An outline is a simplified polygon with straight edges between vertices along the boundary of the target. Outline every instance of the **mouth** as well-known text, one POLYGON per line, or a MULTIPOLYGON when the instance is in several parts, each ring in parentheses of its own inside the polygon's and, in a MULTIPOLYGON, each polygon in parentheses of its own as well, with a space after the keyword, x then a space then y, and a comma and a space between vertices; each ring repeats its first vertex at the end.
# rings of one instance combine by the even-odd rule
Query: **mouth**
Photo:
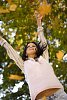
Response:
POLYGON ((35 50, 32 48, 28 49, 31 50, 35 50))

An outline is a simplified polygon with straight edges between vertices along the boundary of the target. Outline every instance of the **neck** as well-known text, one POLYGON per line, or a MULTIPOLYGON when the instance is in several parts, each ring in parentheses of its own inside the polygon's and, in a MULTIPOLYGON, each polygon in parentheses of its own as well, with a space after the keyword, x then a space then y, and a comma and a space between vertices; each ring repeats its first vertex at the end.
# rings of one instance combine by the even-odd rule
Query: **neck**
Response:
POLYGON ((30 55, 29 54, 28 58, 33 58, 33 59, 37 56, 35 54, 33 55, 34 54, 30 55))

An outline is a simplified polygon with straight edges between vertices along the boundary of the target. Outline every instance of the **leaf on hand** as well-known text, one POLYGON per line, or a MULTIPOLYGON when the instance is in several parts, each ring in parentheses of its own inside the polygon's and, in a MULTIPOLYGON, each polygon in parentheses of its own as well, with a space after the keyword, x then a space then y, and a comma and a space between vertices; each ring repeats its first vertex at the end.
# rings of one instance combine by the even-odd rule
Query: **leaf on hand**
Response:
POLYGON ((40 5, 38 9, 39 12, 42 16, 47 15, 51 12, 51 5, 46 2, 44 2, 41 4, 40 5))

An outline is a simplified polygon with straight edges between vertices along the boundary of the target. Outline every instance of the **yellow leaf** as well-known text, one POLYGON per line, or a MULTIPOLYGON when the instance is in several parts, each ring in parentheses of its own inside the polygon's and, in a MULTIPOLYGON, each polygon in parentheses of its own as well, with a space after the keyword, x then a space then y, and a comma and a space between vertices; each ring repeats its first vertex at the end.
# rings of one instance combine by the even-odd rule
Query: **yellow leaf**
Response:
POLYGON ((0 13, 9 13, 10 12, 9 9, 5 8, 7 9, 3 9, 3 7, 0 7, 0 13))
POLYGON ((23 76, 15 75, 11 74, 9 77, 9 79, 14 80, 21 80, 25 78, 23 76))
POLYGON ((47 15, 51 12, 51 5, 47 3, 44 2, 39 6, 38 11, 42 16, 47 15))
POLYGON ((59 61, 62 60, 63 56, 64 56, 64 52, 60 51, 57 53, 56 52, 56 56, 59 61))
POLYGON ((17 5, 15 4, 11 4, 9 8, 10 11, 15 11, 17 7, 17 5))

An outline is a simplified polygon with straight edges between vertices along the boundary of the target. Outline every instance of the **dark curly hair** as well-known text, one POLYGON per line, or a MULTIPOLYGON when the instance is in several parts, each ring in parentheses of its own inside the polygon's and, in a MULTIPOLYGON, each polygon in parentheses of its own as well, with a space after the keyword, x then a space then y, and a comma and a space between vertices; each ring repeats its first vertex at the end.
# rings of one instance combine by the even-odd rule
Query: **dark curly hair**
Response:
POLYGON ((24 61, 28 59, 28 56, 26 55, 27 45, 30 43, 31 43, 35 44, 37 48, 36 55, 37 59, 40 55, 42 55, 44 50, 46 49, 47 45, 47 43, 44 47, 44 45, 40 46, 40 42, 38 43, 36 42, 28 42, 24 49, 22 56, 22 58, 24 61))

